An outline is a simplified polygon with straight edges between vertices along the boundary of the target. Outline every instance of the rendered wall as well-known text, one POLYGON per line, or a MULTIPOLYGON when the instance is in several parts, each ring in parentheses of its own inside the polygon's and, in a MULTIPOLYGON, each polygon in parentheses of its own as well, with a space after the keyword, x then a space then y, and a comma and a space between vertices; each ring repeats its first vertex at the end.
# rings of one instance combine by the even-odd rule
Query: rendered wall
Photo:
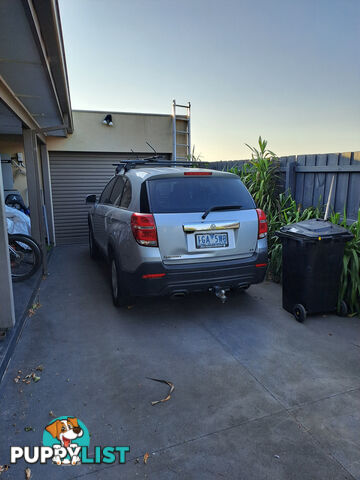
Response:
MULTIPOLYGON (((146 141, 150 142, 158 153, 172 153, 172 115, 99 112, 87 111, 73 111, 74 133, 66 138, 47 136, 47 145, 48 151, 90 152, 100 152, 104 153, 111 152, 121 153, 138 152, 147 152, 152 153, 151 149, 146 145, 146 141), (114 125, 110 127, 103 124, 102 121, 107 113, 111 113, 114 125)), ((0 135, 0 153, 13 155, 22 152, 25 165, 24 148, 22 135, 7 135, 0 135)), ((13 167, 14 177, 14 188, 20 192, 27 204, 27 190, 26 175, 13 167)))
POLYGON ((146 141, 150 142, 159 153, 172 153, 172 115, 141 114, 131 113, 94 112, 90 111, 73 111, 74 133, 67 138, 55 137, 49 137, 47 143, 49 152, 53 151, 94 152, 129 152, 133 150, 136 152, 142 152, 151 151, 149 147, 146 145, 146 141), (103 124, 102 121, 107 113, 111 113, 114 126, 111 127, 103 124))

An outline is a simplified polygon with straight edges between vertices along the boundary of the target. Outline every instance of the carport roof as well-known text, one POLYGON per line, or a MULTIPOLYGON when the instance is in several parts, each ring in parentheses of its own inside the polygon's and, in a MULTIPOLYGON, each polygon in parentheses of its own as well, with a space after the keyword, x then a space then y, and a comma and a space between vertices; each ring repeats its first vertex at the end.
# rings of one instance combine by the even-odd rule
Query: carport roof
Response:
MULTIPOLYGON (((73 131, 72 117, 68 81, 58 5, 57 0, 1 0, 0 8, 0 79, 13 93, 16 101, 21 103, 37 125, 42 129, 49 128, 48 134, 58 136, 65 136, 73 131), (63 126, 57 130, 49 130, 57 126, 63 126)), ((9 118, 0 106, 0 132, 5 133, 19 133, 19 125, 14 120, 12 132, 9 118), (7 124, 3 125, 2 119, 6 120, 7 124)))
POLYGON ((8 109, 5 104, 0 101, 0 134, 22 134, 22 123, 17 116, 8 109))

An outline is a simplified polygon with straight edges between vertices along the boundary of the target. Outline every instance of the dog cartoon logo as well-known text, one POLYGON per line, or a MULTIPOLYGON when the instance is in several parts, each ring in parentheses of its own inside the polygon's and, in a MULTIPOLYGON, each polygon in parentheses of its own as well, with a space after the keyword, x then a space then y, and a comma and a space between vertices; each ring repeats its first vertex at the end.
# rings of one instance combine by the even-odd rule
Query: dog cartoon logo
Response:
POLYGON ((81 463, 80 453, 82 445, 83 446, 89 447, 90 441, 90 437, 86 427, 77 417, 59 417, 45 427, 43 435, 43 445, 52 447, 55 453, 52 461, 58 465, 76 465, 81 463))

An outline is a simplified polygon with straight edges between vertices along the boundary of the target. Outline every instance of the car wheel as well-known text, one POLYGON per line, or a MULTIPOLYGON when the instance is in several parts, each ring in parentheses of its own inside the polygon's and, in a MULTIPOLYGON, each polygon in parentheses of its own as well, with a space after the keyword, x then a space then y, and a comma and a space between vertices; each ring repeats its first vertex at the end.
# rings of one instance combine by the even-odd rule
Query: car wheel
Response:
POLYGON ((131 299, 124 287, 121 278, 121 270, 119 267, 118 263, 114 257, 112 257, 110 265, 111 265, 111 285, 112 297, 114 305, 118 307, 125 306, 129 305, 131 303, 131 299))
POLYGON ((91 227, 89 225, 89 249, 90 257, 95 260, 96 259, 99 257, 99 251, 98 247, 94 238, 93 232, 91 227))

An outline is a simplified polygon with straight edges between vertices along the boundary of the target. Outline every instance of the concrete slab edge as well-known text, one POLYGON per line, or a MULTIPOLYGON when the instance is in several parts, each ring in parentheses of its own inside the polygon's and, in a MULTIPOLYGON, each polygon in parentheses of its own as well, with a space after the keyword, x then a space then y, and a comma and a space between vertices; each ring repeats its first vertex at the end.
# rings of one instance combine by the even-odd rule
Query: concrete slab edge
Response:
MULTIPOLYGON (((29 317, 28 312, 34 301, 38 293, 40 285, 42 281, 42 274, 40 273, 37 280, 30 298, 21 316, 17 322, 16 322, 14 327, 5 339, 4 344, 5 353, 0 362, 0 397, 2 392, 3 379, 10 361, 15 349, 16 345, 18 342, 29 317)), ((49 263, 52 252, 52 250, 48 252, 47 259, 49 263)))

